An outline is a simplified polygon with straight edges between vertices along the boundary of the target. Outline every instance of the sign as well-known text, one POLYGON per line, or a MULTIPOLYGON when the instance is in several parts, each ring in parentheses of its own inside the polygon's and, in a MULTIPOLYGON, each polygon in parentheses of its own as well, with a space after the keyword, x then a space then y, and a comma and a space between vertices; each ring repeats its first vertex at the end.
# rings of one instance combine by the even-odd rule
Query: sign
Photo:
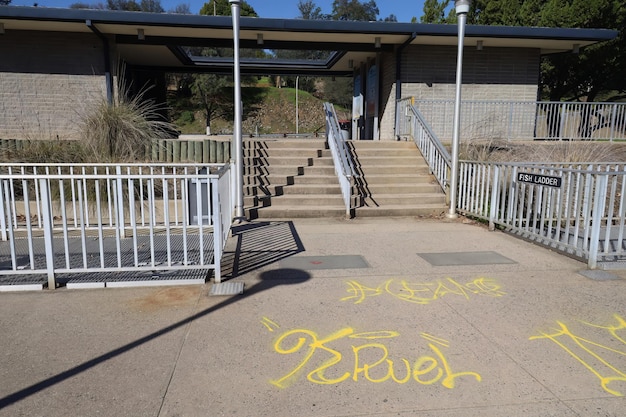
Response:
POLYGON ((517 177, 517 181, 534 184, 560 188, 562 184, 562 179, 559 177, 549 176, 537 174, 529 173, 518 172, 517 177))

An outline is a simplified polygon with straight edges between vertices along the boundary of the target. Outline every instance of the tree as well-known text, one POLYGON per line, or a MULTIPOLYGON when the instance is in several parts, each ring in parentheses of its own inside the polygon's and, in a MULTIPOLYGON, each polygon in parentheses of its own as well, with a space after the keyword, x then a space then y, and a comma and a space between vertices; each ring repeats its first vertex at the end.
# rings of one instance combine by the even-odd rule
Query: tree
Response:
POLYGON ((161 5, 160 0, 141 0, 140 6, 141 10, 142 11, 146 12, 159 13, 164 13, 164 10, 165 11, 161 5))
POLYGON ((298 9, 301 14, 297 18, 308 20, 325 20, 329 19, 329 16, 322 13, 322 9, 316 5, 313 1, 309 0, 306 1, 300 0, 298 4, 298 9))
POLYGON ((0 0, 0 5, 9 5, 11 2, 11 0, 0 0))
POLYGON ((395 14, 390 14, 389 16, 383 19, 382 20, 382 21, 387 22, 398 22, 397 17, 395 14))
POLYGON ((425 0, 423 8, 423 14, 420 19, 420 23, 446 23, 445 11, 449 4, 450 0, 442 0, 441 2, 437 0, 425 0))
POLYGON ((471 3, 471 11, 468 20, 475 24, 486 25, 495 25, 518 26, 523 25, 519 11, 524 0, 477 0, 471 3))
POLYGON ((174 14, 184 14, 188 15, 193 14, 191 11, 189 3, 182 3, 177 5, 176 5, 174 9, 172 9, 167 13, 174 14))
POLYGON ((140 5, 134 0, 107 0, 106 7, 109 10, 132 11, 141 11, 140 5))
MULTIPOLYGON (((209 2, 205 3, 202 7, 199 12, 200 15, 207 15, 228 16, 232 16, 232 11, 231 6, 228 0, 210 0, 209 2)), ((241 1, 240 6, 240 16, 247 17, 258 17, 258 15, 254 9, 245 1, 241 1)))
POLYGON ((337 20, 364 21, 376 21, 379 13, 379 10, 375 1, 371 0, 365 3, 361 3, 357 0, 334 0, 332 7, 332 19, 337 20))
POLYGON ((579 54, 570 53, 549 55, 542 60, 541 85, 543 96, 554 101, 566 99, 593 101, 601 97, 610 99, 616 96, 607 95, 610 91, 621 93, 626 91, 626 82, 622 74, 626 71, 626 32, 625 26, 626 7, 621 0, 473 0, 468 18, 470 24, 586 28, 607 28, 620 30, 617 39, 592 45, 581 50, 579 54))
POLYGON ((205 117, 207 130, 207 134, 211 134, 211 121, 229 112, 233 105, 232 98, 232 82, 224 76, 220 76, 213 74, 196 74, 191 85, 194 101, 202 107, 205 117))

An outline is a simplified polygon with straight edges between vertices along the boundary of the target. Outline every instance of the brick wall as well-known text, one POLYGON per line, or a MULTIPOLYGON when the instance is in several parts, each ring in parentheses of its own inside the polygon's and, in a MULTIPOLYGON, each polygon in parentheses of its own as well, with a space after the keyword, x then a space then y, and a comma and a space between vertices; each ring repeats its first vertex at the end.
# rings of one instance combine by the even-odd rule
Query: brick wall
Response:
MULTIPOLYGON (((472 47, 466 47, 464 51, 462 100, 510 100, 537 101, 540 61, 539 49, 486 48, 480 51, 472 47)), ((432 100, 455 99, 456 62, 457 48, 453 46, 438 46, 415 45, 405 48, 402 60, 402 97, 414 96, 416 100, 432 100)), ((394 81, 390 97, 381 99, 386 103, 381 121, 381 140, 393 140, 393 128, 395 121, 395 82, 394 81)))
POLYGON ((94 34, 88 33, 82 34, 55 32, 34 33, 27 31, 7 31, 0 38, 0 127, 0 138, 9 139, 78 139, 79 119, 86 110, 106 97, 106 84, 104 74, 102 43, 94 34))

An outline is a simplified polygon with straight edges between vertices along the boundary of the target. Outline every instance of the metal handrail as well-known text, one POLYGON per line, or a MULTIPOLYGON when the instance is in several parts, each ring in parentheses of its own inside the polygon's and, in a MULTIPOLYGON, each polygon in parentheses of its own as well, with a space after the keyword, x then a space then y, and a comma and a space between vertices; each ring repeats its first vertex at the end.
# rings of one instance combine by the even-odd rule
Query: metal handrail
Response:
POLYGON ((396 111, 396 136, 399 138, 403 137, 413 139, 429 166, 431 172, 436 178, 443 190, 446 191, 449 184, 449 179, 451 163, 451 156, 424 118, 418 109, 414 105, 411 98, 398 100, 396 111))
POLYGON ((350 218, 353 207, 353 200, 352 195, 354 178, 358 177, 350 154, 350 150, 342 133, 334 107, 330 102, 323 105, 326 119, 328 144, 332 155, 336 173, 338 178, 346 211, 346 216, 350 218))
MULTIPOLYGON (((462 100, 463 110, 461 116, 461 137, 465 140, 505 140, 509 141, 542 139, 547 140, 626 140, 626 103, 588 102, 515 101, 509 100, 462 100)), ((452 138, 452 120, 454 113, 454 100, 421 100, 414 100, 416 106, 439 137, 446 140, 452 138)))

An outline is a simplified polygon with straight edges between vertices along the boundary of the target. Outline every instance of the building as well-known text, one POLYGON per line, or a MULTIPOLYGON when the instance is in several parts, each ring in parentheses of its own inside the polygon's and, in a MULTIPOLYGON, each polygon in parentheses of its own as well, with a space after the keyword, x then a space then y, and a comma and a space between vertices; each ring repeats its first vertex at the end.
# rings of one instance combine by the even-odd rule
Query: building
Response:
MULTIPOLYGON (((111 99, 121 62, 125 64, 126 76, 139 85, 149 82, 155 85, 155 99, 165 99, 164 73, 169 72, 203 72, 232 73, 232 59, 191 56, 188 46, 231 47, 234 41, 231 17, 2 6, 0 11, 0 138, 32 139, 78 139, 77 124, 81 113, 105 99, 111 99)), ((322 61, 302 61, 243 59, 241 65, 242 74, 279 74, 352 76, 354 81, 354 123, 360 139, 394 140, 395 102, 402 97, 413 96, 419 99, 450 99, 454 97, 457 33, 456 25, 409 24, 404 23, 291 20, 256 18, 241 18, 241 48, 321 50, 331 51, 329 58, 322 61)), ((610 30, 487 26, 467 26, 465 36, 464 99, 537 101, 541 55, 555 53, 571 53, 591 44, 615 38, 616 32, 610 30)))

